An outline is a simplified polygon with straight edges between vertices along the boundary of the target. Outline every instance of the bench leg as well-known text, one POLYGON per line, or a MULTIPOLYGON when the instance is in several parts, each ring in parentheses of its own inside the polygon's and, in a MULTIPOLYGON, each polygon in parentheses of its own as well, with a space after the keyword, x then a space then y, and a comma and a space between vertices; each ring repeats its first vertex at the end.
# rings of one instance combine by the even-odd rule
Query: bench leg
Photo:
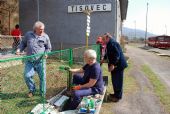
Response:
POLYGON ((106 90, 103 101, 106 102, 108 101, 108 95, 107 88, 106 90))

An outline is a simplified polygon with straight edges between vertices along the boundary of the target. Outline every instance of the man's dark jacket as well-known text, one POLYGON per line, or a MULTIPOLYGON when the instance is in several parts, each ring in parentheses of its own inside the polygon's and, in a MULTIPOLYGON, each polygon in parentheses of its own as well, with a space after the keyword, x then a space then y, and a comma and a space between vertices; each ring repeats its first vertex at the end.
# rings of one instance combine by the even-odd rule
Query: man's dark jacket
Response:
POLYGON ((116 68, 123 69, 127 67, 128 66, 125 58, 121 47, 119 43, 114 40, 116 39, 112 38, 111 38, 107 44, 106 49, 106 53, 104 59, 106 59, 108 61, 108 65, 112 65, 111 64, 115 66, 116 68))

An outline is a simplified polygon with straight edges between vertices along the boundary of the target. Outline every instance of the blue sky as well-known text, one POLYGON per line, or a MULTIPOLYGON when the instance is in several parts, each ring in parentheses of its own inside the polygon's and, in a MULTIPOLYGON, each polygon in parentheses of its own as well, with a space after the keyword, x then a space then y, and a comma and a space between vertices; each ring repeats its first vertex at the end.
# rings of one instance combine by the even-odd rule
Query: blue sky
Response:
POLYGON ((147 31, 155 34, 160 35, 165 34, 170 35, 170 0, 129 0, 127 16, 126 20, 124 22, 124 27, 133 28, 136 26, 136 29, 146 30, 146 19, 147 3, 148 1, 148 17, 147 21, 148 21, 147 27, 147 31))

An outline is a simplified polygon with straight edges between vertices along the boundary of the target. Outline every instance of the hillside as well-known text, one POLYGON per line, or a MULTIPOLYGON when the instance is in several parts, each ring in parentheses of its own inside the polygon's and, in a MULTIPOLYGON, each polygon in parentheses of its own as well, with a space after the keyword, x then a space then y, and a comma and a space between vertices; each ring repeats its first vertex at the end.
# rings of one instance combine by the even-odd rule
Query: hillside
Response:
MULTIPOLYGON (((123 26, 122 33, 122 34, 129 37, 130 38, 134 38, 135 36, 135 29, 124 27, 123 26)), ((145 38, 145 31, 143 30, 136 29, 136 38, 145 38)), ((148 32, 147 35, 147 37, 156 35, 148 32)))

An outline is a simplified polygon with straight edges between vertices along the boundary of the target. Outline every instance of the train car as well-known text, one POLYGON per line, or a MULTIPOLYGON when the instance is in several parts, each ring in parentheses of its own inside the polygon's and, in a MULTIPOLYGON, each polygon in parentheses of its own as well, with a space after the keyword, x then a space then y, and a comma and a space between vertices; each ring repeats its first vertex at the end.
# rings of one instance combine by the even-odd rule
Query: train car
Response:
POLYGON ((148 46, 149 46, 157 48, 170 48, 170 36, 164 35, 159 35, 161 36, 157 36, 149 37, 148 40, 148 46))
POLYGON ((148 40, 147 44, 148 42, 148 46, 155 47, 156 47, 156 45, 157 37, 149 37, 148 40))

